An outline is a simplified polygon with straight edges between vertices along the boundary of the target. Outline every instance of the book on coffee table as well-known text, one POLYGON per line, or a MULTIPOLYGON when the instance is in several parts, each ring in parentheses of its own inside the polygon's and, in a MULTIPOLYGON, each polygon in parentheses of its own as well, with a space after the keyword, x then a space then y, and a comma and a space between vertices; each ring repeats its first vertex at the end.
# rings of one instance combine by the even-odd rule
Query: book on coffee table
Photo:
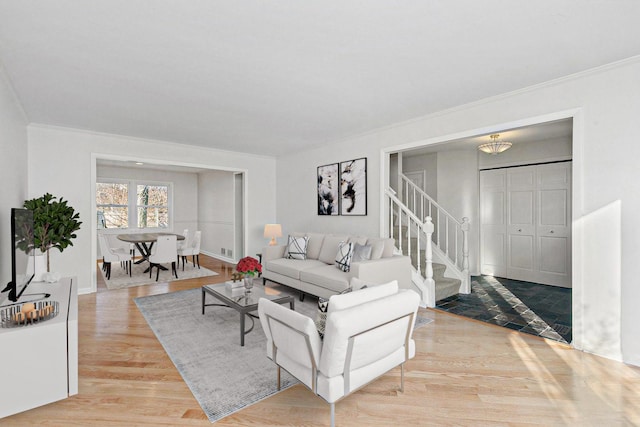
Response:
POLYGON ((229 289, 233 289, 240 288, 244 287, 244 283, 243 280, 242 280, 235 282, 229 281, 225 282, 226 288, 229 289))

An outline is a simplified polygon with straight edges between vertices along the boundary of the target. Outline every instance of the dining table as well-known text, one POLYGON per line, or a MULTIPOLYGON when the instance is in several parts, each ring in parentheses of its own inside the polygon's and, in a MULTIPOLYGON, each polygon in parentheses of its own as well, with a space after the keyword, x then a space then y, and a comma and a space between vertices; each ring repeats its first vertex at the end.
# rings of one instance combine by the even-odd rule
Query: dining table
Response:
MULTIPOLYGON (((133 262, 137 265, 149 260, 153 246, 160 236, 175 235, 177 240, 181 241, 185 240, 185 236, 176 233, 162 232, 151 233, 147 232, 143 233, 129 233, 117 235, 117 238, 122 241, 134 244, 140 253, 142 258, 133 262)), ((163 270, 167 270, 167 267, 161 266, 157 266, 163 270)), ((147 273, 150 269, 148 268, 143 272, 147 273)))

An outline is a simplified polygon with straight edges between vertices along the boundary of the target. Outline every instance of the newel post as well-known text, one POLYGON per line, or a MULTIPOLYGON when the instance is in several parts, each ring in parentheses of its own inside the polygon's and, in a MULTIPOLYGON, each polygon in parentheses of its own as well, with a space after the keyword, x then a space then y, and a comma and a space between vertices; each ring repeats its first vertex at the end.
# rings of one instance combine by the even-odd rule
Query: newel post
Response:
POLYGON ((468 234, 470 226, 468 217, 463 217, 461 226, 463 237, 463 243, 462 252, 463 250, 462 268, 464 277, 461 288, 461 293, 467 294, 471 293, 471 289, 469 269, 469 255, 468 234))
POLYGON ((432 237, 434 230, 434 225, 430 216, 426 216, 423 228, 426 235, 425 252, 425 279, 424 283, 427 289, 427 301, 424 301, 428 307, 435 307, 435 282, 433 278, 433 264, 432 237))

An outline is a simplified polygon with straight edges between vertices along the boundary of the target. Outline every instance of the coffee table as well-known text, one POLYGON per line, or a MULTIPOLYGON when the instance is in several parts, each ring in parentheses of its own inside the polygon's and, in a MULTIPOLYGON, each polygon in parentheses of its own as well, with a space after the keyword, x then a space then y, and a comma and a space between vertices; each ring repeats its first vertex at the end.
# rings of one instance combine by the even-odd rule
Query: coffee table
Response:
POLYGON ((202 287, 202 314, 205 315, 205 307, 214 306, 231 307, 240 313, 240 345, 244 347, 244 339, 245 335, 253 330, 255 323, 253 319, 259 317, 250 313, 258 309, 258 302, 260 298, 265 298, 279 304, 289 303, 291 310, 294 310, 294 297, 267 286, 255 286, 248 292, 241 288, 230 289, 225 283, 206 285, 202 287), (206 304, 206 297, 207 293, 223 303, 212 303, 206 304), (252 324, 248 330, 245 330, 245 316, 248 317, 252 324))

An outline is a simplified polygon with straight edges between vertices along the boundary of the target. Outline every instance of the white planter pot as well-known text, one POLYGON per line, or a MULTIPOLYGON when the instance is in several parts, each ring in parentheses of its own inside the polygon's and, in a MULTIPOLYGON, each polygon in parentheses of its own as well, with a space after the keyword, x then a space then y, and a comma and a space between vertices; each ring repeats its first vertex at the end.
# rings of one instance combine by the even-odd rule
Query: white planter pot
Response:
POLYGON ((47 273, 46 258, 46 254, 39 251, 33 257, 29 257, 28 262, 28 271, 30 271, 34 263, 35 265, 35 273, 34 277, 32 281, 35 282, 40 282, 44 281, 43 275, 47 273))

